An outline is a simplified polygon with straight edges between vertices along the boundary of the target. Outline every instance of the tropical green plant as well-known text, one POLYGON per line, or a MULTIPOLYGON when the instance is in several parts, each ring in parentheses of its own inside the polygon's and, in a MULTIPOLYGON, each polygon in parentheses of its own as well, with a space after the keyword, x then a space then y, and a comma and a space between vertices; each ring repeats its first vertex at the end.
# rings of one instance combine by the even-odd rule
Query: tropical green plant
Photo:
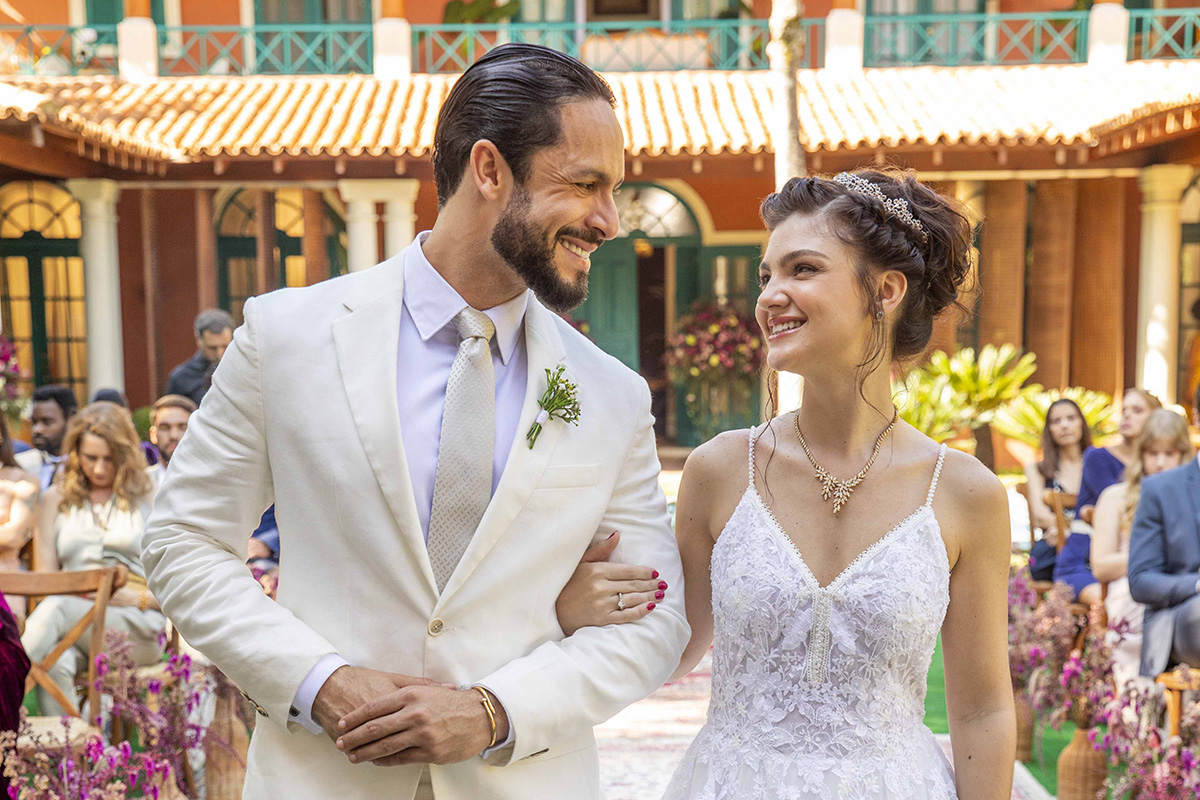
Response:
POLYGON ((1063 398, 1073 400, 1080 408, 1095 440, 1102 440, 1115 434, 1117 430, 1113 398, 1108 394, 1079 387, 1071 387, 1061 391, 1056 389, 1046 390, 1038 385, 1032 385, 1031 390, 1015 399, 997 413, 994 422, 996 429, 1004 435, 1035 447, 1039 446, 1047 412, 1052 403, 1063 398))
POLYGON ((497 4, 497 0, 452 0, 444 7, 443 23, 450 24, 497 24, 508 21, 518 13, 520 5, 519 0, 513 0, 509 2, 497 4))
POLYGON ((901 419, 940 443, 952 438, 962 427, 957 405, 960 399, 951 386, 948 378, 943 375, 932 375, 922 370, 914 370, 902 380, 893 380, 893 390, 901 419))
POLYGON ((975 456, 989 468, 994 467, 991 437, 991 424, 1000 410, 1033 388, 1023 386, 1036 369, 1034 353, 1024 354, 1010 343, 997 347, 988 344, 977 353, 974 348, 963 348, 951 356, 942 351, 934 352, 928 362, 909 377, 919 385, 926 381, 931 381, 931 391, 943 378, 950 391, 942 390, 935 396, 950 408, 943 413, 949 416, 955 430, 971 430, 976 442, 975 456))

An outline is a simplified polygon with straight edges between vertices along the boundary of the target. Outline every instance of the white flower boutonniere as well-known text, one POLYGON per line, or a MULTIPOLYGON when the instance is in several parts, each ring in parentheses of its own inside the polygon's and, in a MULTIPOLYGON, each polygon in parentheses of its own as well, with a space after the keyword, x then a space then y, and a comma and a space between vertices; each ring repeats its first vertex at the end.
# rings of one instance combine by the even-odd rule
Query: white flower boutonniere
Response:
POLYGON ((545 424, 552 418, 558 418, 565 422, 577 425, 581 412, 577 396, 578 387, 568 378, 563 377, 565 366, 559 365, 552 374, 549 368, 545 370, 547 378, 547 386, 538 402, 541 410, 526 435, 530 450, 533 448, 545 424))

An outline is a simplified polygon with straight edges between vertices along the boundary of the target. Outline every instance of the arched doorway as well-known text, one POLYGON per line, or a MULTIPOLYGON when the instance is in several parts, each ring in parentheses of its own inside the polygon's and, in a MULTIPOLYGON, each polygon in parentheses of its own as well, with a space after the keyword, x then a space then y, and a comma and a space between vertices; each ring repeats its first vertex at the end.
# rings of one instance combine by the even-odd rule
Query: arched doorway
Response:
POLYGON ((19 362, 28 377, 22 381, 21 394, 29 394, 36 385, 55 383, 72 387, 81 403, 87 400, 87 338, 83 262, 80 256, 81 216, 79 202, 61 185, 39 181, 9 182, 0 187, 0 307, 3 332, 15 344, 19 362))
MULTIPOLYGON (((587 334, 599 347, 640 373, 650 386, 657 435, 662 441, 695 447, 701 441, 684 411, 682 390, 670 382, 664 362, 667 338, 674 332, 679 318, 687 314, 697 300, 712 299, 720 292, 731 302, 752 306, 757 296, 756 271, 759 248, 754 245, 711 245, 704 242, 697 215, 681 195, 662 185, 651 183, 624 184, 616 198, 620 227, 619 236, 600 247, 592 257, 588 300, 570 315, 578 323, 586 323, 587 334)), ((746 409, 746 425, 758 421, 756 395, 752 408, 746 409)))
MULTIPOLYGON (((256 293, 255 286, 257 247, 255 198, 250 190, 238 190, 221 205, 217 222, 218 242, 218 300, 221 307, 229 311, 240 324, 244 302, 256 293)), ((306 264, 302 251, 304 228, 302 193, 300 189, 279 189, 275 194, 276 243, 280 272, 277 284, 282 287, 306 286, 306 264)), ((328 193, 322 193, 326 250, 331 276, 345 275, 347 262, 347 238, 344 220, 339 208, 332 204, 339 202, 328 193)))

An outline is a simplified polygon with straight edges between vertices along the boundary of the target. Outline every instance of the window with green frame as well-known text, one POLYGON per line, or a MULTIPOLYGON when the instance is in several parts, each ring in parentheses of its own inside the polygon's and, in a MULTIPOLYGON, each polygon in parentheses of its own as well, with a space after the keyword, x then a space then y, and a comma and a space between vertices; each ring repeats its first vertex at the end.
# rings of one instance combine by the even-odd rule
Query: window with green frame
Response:
MULTIPOLYGON (((115 25, 124 19, 124 0, 87 0, 86 5, 87 21, 89 25, 115 25)), ((165 25, 164 0, 151 0, 151 12, 154 22, 159 25, 165 25)))
POLYGON ((313 24, 329 22, 336 23, 372 22, 372 0, 255 0, 256 20, 261 23, 270 24, 313 24))

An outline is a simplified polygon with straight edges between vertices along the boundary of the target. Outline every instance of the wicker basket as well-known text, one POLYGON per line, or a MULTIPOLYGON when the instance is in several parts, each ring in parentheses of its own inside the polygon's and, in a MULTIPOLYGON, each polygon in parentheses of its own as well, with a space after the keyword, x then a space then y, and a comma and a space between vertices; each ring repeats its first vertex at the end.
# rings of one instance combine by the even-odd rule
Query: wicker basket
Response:
POLYGON ((1094 749, 1088 739, 1086 729, 1077 728, 1071 741, 1060 755, 1057 764, 1058 800, 1095 800, 1103 787, 1106 775, 1106 761, 1104 755, 1094 749))
POLYGON ((1016 758, 1023 763, 1031 763, 1033 759, 1033 747, 1035 718, 1031 702, 1026 689, 1014 689, 1014 698, 1017 736, 1016 745, 1016 758))

